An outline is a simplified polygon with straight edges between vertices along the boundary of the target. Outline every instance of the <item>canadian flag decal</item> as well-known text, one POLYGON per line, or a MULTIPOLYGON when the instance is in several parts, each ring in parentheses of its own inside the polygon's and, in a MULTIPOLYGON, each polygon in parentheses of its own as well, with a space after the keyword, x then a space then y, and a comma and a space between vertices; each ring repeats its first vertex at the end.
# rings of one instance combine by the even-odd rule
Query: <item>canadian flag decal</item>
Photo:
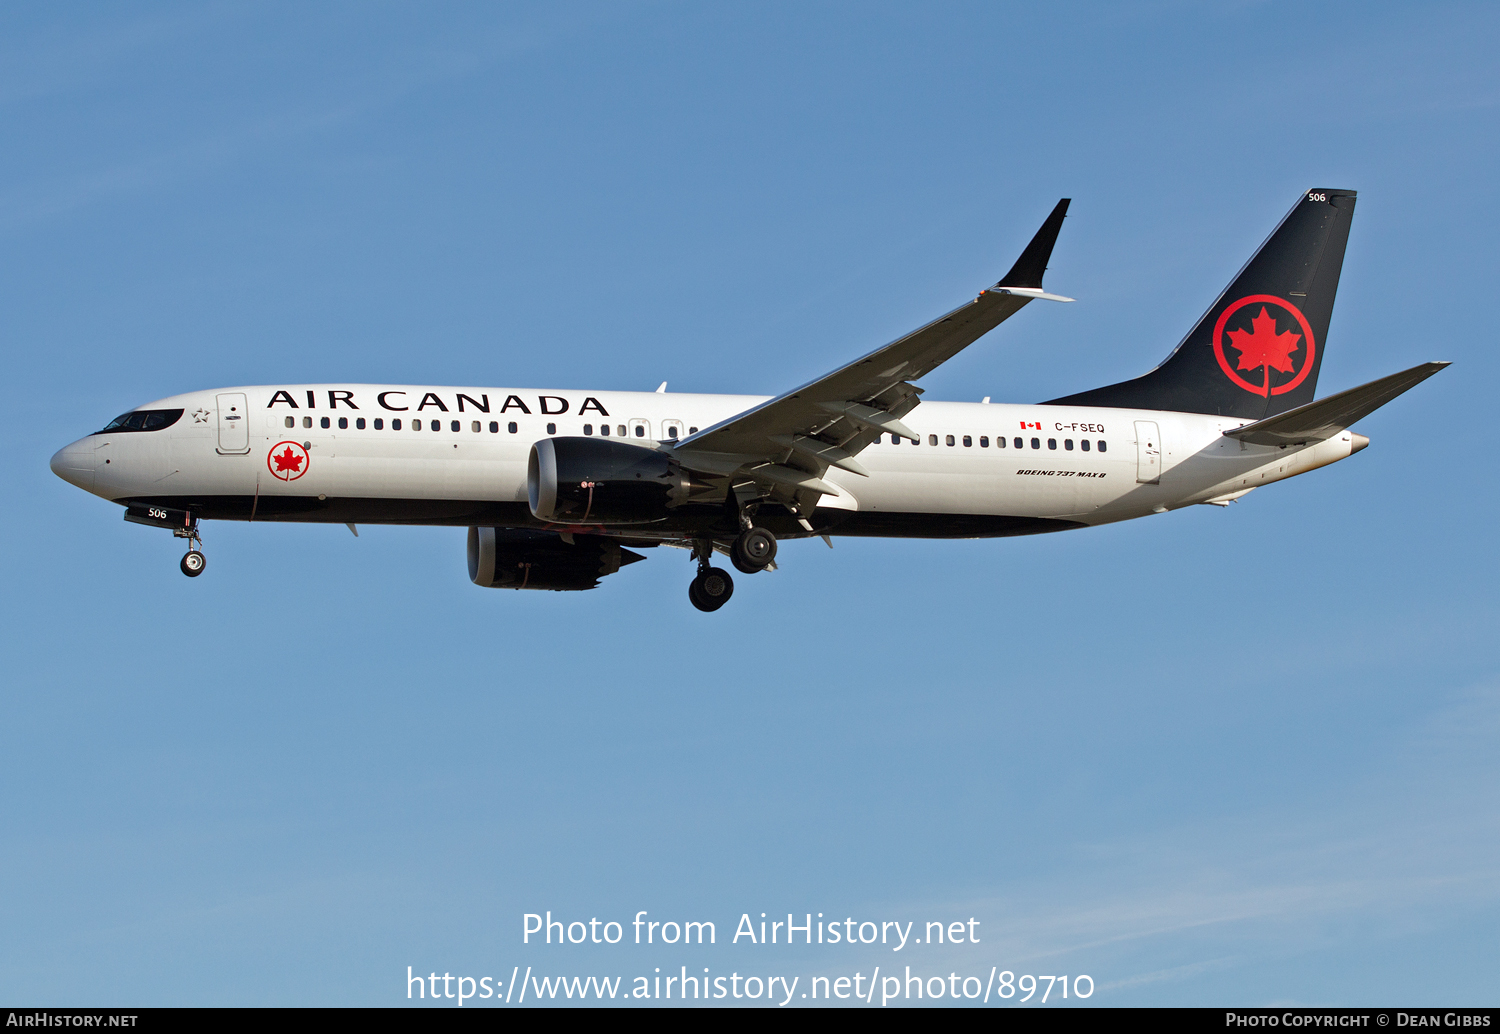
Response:
POLYGON ((1030 429, 1041 430, 1041 422, 1035 422, 1021 421, 1020 426, 1022 430, 1030 429))

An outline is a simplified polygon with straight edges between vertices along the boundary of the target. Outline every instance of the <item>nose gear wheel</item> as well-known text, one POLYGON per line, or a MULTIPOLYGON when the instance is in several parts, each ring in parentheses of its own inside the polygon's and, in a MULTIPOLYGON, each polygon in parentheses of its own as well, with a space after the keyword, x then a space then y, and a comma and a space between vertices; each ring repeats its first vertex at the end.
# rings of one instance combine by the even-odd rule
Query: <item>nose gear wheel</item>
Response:
POLYGON ((180 569, 184 575, 195 578, 202 574, 206 567, 206 557, 202 549, 203 544, 197 517, 190 517, 189 522, 185 527, 174 529, 174 537, 188 539, 189 550, 180 560, 180 569))

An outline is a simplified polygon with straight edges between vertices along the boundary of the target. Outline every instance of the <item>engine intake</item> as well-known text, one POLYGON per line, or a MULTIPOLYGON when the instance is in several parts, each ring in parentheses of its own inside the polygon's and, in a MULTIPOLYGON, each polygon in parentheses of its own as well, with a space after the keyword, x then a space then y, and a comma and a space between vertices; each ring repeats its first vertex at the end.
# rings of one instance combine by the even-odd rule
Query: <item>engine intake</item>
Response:
POLYGON ((528 466, 528 493, 531 512, 540 520, 569 524, 643 524, 665 519, 669 510, 687 501, 692 483, 677 461, 662 452, 627 443, 598 438, 562 437, 542 439, 532 446, 528 466))
POLYGON ((470 579, 480 586, 517 589, 584 590, 596 587, 600 578, 618 571, 620 567, 644 559, 640 554, 622 548, 614 540, 599 536, 575 535, 571 545, 554 532, 471 527, 468 534, 468 566, 470 579))

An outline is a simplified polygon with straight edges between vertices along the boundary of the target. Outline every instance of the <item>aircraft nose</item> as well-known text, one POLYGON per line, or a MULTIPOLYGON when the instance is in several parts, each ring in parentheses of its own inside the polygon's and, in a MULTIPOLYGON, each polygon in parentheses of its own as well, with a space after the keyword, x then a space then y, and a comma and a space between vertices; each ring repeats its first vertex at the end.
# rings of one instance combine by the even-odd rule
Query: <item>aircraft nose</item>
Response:
POLYGON ((95 468, 95 457, 93 445, 86 438, 67 446, 55 453, 50 462, 51 469, 56 475, 69 483, 86 491, 93 491, 95 468))

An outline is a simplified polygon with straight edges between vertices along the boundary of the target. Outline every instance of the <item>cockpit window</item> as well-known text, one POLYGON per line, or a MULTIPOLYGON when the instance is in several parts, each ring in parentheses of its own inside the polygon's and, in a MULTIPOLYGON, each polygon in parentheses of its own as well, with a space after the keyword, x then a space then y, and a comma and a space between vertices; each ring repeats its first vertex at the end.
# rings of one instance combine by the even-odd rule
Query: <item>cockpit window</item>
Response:
POLYGON ((113 420, 96 434, 111 433, 154 431, 164 429, 173 425, 180 419, 184 411, 180 409, 149 411, 134 411, 123 414, 113 420))

